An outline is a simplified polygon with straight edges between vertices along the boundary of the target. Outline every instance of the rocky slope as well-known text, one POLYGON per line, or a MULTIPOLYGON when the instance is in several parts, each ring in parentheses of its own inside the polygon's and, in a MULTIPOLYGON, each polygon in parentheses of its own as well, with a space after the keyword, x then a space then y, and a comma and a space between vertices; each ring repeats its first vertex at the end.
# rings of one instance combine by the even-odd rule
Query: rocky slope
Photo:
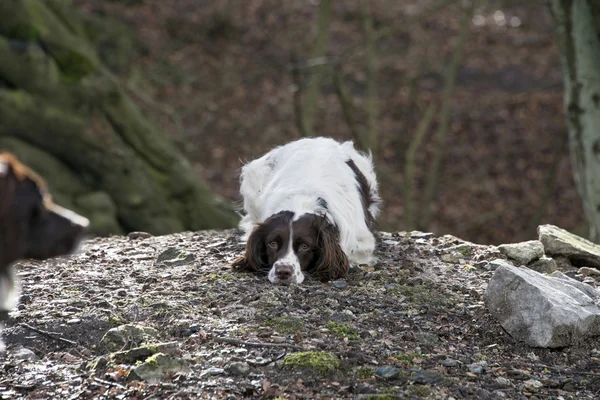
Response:
POLYGON ((309 280, 300 286, 272 286, 265 277, 232 272, 228 264, 243 252, 236 231, 202 231, 155 237, 143 234, 89 240, 78 255, 42 262, 23 262, 18 269, 23 289, 19 305, 3 333, 8 351, 0 356, 0 397, 14 399, 147 398, 430 398, 435 399, 494 398, 594 398, 600 387, 600 350, 598 339, 588 339, 571 347, 548 349, 529 347, 509 336, 488 312, 483 296, 494 269, 492 261, 508 259, 497 247, 475 245, 450 236, 437 237, 424 233, 383 233, 378 249, 380 261, 374 268, 352 268, 347 280, 325 283, 309 280))

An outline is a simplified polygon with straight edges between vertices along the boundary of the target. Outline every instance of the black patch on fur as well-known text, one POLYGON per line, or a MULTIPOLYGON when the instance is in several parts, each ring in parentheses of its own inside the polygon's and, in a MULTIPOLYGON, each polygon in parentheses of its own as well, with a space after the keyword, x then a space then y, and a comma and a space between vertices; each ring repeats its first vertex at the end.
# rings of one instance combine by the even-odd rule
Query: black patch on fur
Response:
POLYGON ((375 224, 375 220, 373 216, 369 211, 370 206, 374 204, 375 200, 371 196, 371 187, 367 180, 365 176, 356 165, 354 161, 351 159, 345 162, 352 170, 354 172, 357 183, 357 188, 359 192, 361 199, 362 204, 366 223, 369 230, 373 232, 375 224))
POLYGON ((326 200, 320 197, 318 197, 317 200, 317 204, 325 210, 328 210, 328 204, 326 200))

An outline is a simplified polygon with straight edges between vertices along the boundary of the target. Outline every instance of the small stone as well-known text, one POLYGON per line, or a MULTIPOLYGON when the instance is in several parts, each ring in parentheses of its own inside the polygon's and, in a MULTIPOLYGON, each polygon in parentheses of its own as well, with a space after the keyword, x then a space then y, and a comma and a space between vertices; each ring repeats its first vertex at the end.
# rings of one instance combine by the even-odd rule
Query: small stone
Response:
POLYGON ((511 386, 511 382, 509 379, 502 377, 497 377, 495 380, 497 383, 503 386, 511 386))
POLYGON ((114 351, 119 350, 127 344, 128 346, 135 347, 139 346, 144 342, 148 342, 157 337, 158 331, 154 328, 131 324, 127 324, 108 330, 102 338, 100 342, 105 346, 108 351, 114 351))
POLYGON ((214 376, 216 375, 220 375, 224 373, 226 371, 222 368, 212 367, 214 368, 210 368, 208 371, 209 374, 214 376))
POLYGON ((473 251, 473 247, 469 244, 465 243, 453 246, 446 249, 444 250, 451 252, 455 251, 459 253, 464 256, 468 256, 472 255, 473 251))
POLYGON ((459 365, 459 361, 452 359, 446 359, 441 361, 441 364, 446 367, 455 367, 459 365))
POLYGON ((13 349, 10 352, 10 353, 14 359, 19 360, 32 362, 38 360, 38 358, 35 353, 31 350, 21 346, 18 347, 13 349))
POLYGON ((538 227, 538 232, 540 240, 543 244, 546 254, 552 256, 554 255, 567 257, 570 261, 579 263, 577 265, 585 265, 595 267, 600 267, 600 246, 590 241, 575 235, 565 230, 552 225, 542 225, 538 227))
POLYGON ((171 247, 161 253, 157 258, 157 264, 163 264, 169 267, 181 266, 189 264, 195 260, 195 254, 181 250, 174 247, 171 247))
POLYGON ((582 267, 577 271, 581 274, 587 276, 595 277, 596 278, 600 278, 600 270, 596 269, 597 268, 582 267))
POLYGON ((115 294, 120 297, 126 297, 128 293, 126 289, 121 288, 116 291, 115 294))
POLYGON ((412 231, 410 234, 411 239, 412 238, 419 239, 429 239, 434 237, 434 234, 430 232, 412 231))
POLYGON ((32 300, 30 295, 29 295, 23 294, 25 295, 21 295, 19 299, 19 303, 26 304, 32 303, 31 302, 32 300))
POLYGON ((498 246, 498 250, 511 259, 516 261, 520 265, 526 265, 540 258, 544 255, 544 247, 541 241, 535 240, 511 244, 503 244, 498 246))
POLYGON ((415 383, 424 384, 434 384, 438 383, 442 380, 442 376, 438 373, 430 371, 424 370, 418 370, 411 373, 411 378, 415 383))
POLYGON ((402 371, 401 369, 389 366, 385 366, 383 367, 377 368, 375 372, 375 375, 380 377, 384 379, 394 379, 399 377, 402 371))
POLYGON ((67 324, 77 324, 81 322, 81 319, 79 318, 72 318, 67 321, 67 324))
POLYGON ((529 379, 523 383, 524 388, 528 390, 535 390, 540 388, 543 387, 543 383, 537 380, 533 379, 529 379))
POLYGON ((452 252, 450 253, 446 253, 441 255, 440 257, 441 261, 445 262, 446 263, 450 263, 454 264, 459 263, 462 258, 461 254, 457 252, 452 252))
POLYGON ((556 261, 552 258, 543 256, 539 259, 528 266, 528 268, 541 273, 548 274, 552 273, 557 270, 557 265, 556 261))
POLYGON ((144 239, 152 237, 153 235, 147 232, 141 232, 135 231, 137 232, 131 232, 128 234, 128 238, 132 240, 139 239, 144 239))
POLYGON ((232 362, 228 368, 228 372, 233 375, 246 375, 250 372, 250 367, 248 363, 244 362, 232 362))
POLYGON ((187 373, 189 372, 189 368, 185 360, 169 356, 161 353, 158 353, 148 358, 144 363, 131 369, 128 378, 130 380, 142 380, 151 383, 157 383, 163 380, 167 373, 170 375, 180 372, 187 373))
POLYGON ((480 375, 484 373, 485 367, 488 363, 485 361, 470 364, 468 364, 467 367, 469 371, 475 374, 480 375))
POLYGON ((343 280, 335 280, 337 281, 332 281, 331 283, 335 288, 339 289, 343 289, 347 287, 348 285, 347 281, 343 280))

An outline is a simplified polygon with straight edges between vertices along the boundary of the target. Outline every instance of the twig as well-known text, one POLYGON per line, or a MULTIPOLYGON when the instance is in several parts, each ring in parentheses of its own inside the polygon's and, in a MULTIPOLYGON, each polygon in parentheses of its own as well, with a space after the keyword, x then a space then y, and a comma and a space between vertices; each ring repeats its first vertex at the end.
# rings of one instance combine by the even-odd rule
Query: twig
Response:
MULTIPOLYGON (((314 74, 308 87, 305 99, 304 106, 303 124, 306 135, 312 135, 316 110, 318 101, 318 96, 324 71, 322 65, 315 68, 314 74)), ((332 10, 332 0, 321 0, 318 11, 317 34, 313 57, 313 59, 324 57, 327 52, 329 37, 329 27, 332 10)))
POLYGON ((405 155, 405 213, 406 229, 411 230, 415 229, 416 214, 415 209, 415 176, 416 154, 430 126, 437 109, 435 104, 431 103, 425 112, 410 143, 405 155))
POLYGON ((442 96, 442 101, 439 120, 440 120, 439 126, 435 136, 436 142, 430 168, 427 175, 426 186, 424 190, 422 216, 420 219, 420 229, 427 229, 431 218, 431 210, 438 184, 440 171, 446 151, 446 145, 451 107, 458 67, 462 58, 463 52, 470 28, 470 25, 473 12, 473 3, 468 4, 470 5, 465 6, 457 44, 453 54, 451 62, 446 71, 444 88, 442 96))
POLYGON ((76 346, 78 345, 78 343, 74 341, 67 339, 64 338, 55 333, 53 333, 36 328, 25 323, 20 323, 19 325, 42 335, 55 340, 61 341, 68 344, 76 346))
POLYGON ((336 94, 339 100, 344 118, 353 137, 356 143, 361 150, 367 150, 368 148, 363 137, 357 129, 356 122, 353 117, 353 113, 351 99, 348 98, 343 86, 341 66, 335 69, 333 75, 333 81, 336 94))
POLYGON ((302 351, 306 351, 307 349, 303 347, 295 345, 284 343, 277 343, 255 342, 245 341, 237 339, 231 338, 223 338, 217 337, 212 340, 222 343, 241 345, 249 347, 258 347, 281 348, 290 348, 294 350, 302 351))
POLYGON ((93 377, 94 381, 95 381, 102 384, 114 387, 124 390, 128 389, 124 386, 120 384, 115 382, 111 382, 106 380, 104 380, 95 376, 93 377))

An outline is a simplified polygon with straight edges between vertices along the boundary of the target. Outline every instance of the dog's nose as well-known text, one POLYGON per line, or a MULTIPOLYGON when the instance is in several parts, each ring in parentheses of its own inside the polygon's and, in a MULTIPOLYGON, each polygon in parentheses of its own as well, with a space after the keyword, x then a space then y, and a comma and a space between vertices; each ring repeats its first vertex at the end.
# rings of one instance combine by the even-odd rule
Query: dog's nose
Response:
POLYGON ((292 275, 293 271, 293 267, 291 265, 285 264, 281 264, 276 266, 275 270, 275 274, 277 278, 281 281, 285 281, 289 280, 292 275))

